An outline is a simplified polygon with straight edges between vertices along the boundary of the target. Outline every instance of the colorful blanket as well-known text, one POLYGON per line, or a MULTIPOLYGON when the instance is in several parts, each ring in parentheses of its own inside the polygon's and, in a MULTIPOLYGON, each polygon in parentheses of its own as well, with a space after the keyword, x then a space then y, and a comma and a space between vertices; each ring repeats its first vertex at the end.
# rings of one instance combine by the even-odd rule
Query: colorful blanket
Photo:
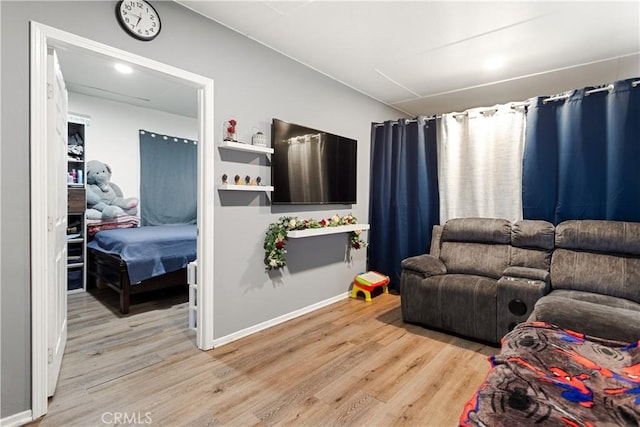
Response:
POLYGON ((460 418, 460 426, 516 426, 529 425, 552 426, 579 426, 640 425, 640 352, 637 341, 629 344, 591 337, 541 322, 521 323, 503 338, 502 347, 498 355, 490 356, 491 369, 486 379, 466 405, 460 418))
POLYGON ((137 216, 127 215, 123 215, 113 218, 104 220, 100 219, 101 220, 86 219, 87 229, 88 236, 94 236, 98 231, 115 229, 130 228, 134 228, 138 227, 140 223, 140 218, 137 216))

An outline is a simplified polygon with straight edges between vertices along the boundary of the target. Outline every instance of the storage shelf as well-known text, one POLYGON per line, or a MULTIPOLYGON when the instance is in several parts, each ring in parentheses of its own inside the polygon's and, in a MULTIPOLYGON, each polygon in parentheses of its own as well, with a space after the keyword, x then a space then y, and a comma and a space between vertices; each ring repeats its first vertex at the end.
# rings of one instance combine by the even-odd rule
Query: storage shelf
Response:
POLYGON ((257 153, 270 154, 274 153, 274 148, 256 146, 249 144, 230 141, 223 141, 219 146, 220 148, 224 148, 239 151, 252 152, 257 153))
POLYGON ((79 238, 75 238, 67 239, 67 243, 82 243, 84 242, 84 238, 82 237, 77 237, 79 238))
POLYGON ((332 234, 348 232, 359 230, 368 230, 371 226, 368 224, 351 224, 349 225, 345 225, 332 227, 314 228, 307 229, 303 230, 294 230, 288 232, 288 238, 300 238, 332 234))
POLYGON ((219 190, 243 191, 266 192, 272 192, 275 188, 272 186, 250 185, 221 184, 218 187, 219 190))
POLYGON ((67 268, 77 268, 85 266, 83 262, 77 262, 75 263, 71 263, 67 264, 67 268))

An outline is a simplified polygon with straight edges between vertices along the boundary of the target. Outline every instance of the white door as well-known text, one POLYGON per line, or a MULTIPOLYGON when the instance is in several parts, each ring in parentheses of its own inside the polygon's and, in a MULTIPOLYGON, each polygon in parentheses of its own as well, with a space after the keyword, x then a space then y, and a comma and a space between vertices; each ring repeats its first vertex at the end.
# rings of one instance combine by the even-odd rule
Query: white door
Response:
POLYGON ((48 348, 47 388, 48 396, 52 396, 55 391, 67 338, 67 243, 66 239, 67 223, 67 107, 68 96, 65 84, 55 51, 49 48, 47 68, 47 141, 46 145, 47 155, 47 219, 48 223, 47 244, 48 251, 47 270, 47 296, 48 348))

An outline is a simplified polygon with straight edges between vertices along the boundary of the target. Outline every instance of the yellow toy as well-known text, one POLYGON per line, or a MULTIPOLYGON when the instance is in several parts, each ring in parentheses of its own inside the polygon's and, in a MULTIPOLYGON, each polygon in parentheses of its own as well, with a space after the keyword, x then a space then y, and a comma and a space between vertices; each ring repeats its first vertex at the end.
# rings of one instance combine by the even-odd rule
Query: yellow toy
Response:
POLYGON ((389 277, 376 272, 370 271, 368 272, 357 275, 354 280, 352 289, 351 298, 357 298, 358 292, 363 292, 365 297, 365 301, 370 302, 371 300, 371 291, 378 287, 383 286, 383 293, 388 293, 388 284, 390 280, 389 277))

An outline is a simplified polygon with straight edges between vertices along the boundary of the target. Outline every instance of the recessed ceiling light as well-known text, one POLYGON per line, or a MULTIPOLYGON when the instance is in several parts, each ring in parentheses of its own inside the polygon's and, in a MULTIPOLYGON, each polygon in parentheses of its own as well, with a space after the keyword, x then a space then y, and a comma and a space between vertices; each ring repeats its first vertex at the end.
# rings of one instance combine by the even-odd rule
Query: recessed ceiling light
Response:
POLYGON ((129 74, 133 72, 133 69, 129 66, 124 64, 118 63, 117 62, 114 66, 117 71, 124 74, 129 74))
POLYGON ((484 63, 484 68, 487 70, 496 70, 504 67, 506 63, 506 61, 504 57, 497 56, 487 59, 484 63))

